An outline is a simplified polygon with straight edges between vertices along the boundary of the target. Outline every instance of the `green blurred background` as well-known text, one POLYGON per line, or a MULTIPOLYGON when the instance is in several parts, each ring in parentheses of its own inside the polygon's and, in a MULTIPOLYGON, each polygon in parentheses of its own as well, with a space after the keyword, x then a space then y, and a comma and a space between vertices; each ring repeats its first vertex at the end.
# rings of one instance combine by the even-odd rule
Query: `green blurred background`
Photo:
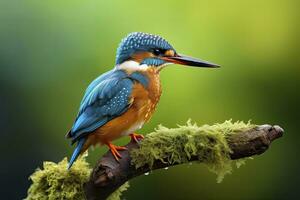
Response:
MULTIPOLYGON (((140 31, 158 34, 166 38, 179 52, 208 60, 222 65, 221 69, 201 69, 172 66, 166 68, 161 74, 163 93, 160 103, 153 118, 139 133, 151 132, 159 123, 173 128, 178 124, 183 124, 190 118, 199 124, 221 122, 227 119, 251 121, 257 124, 280 124, 285 130, 285 136, 274 143, 266 153, 251 160, 247 164, 226 177, 221 184, 217 184, 215 178, 203 165, 184 165, 154 172, 147 176, 141 176, 131 181, 131 187, 123 196, 127 199, 293 199, 299 198, 299 138, 300 99, 299 88, 300 84, 299 53, 299 0, 254 0, 250 1, 230 0, 205 0, 126 1, 74 0, 70 1, 10 0, 0 0, 0 7, 0 120, 1 132, 0 149, 2 153, 0 176, 1 199, 20 199, 25 197, 27 188, 30 184, 28 177, 44 160, 59 161, 66 156, 70 156, 73 149, 64 137, 76 115, 80 100, 87 85, 97 76, 113 67, 116 49, 121 39, 130 32, 140 31)), ((106 148, 90 151, 89 161, 93 164, 106 148)), ((118 140, 118 144, 125 144, 129 139, 118 140)))

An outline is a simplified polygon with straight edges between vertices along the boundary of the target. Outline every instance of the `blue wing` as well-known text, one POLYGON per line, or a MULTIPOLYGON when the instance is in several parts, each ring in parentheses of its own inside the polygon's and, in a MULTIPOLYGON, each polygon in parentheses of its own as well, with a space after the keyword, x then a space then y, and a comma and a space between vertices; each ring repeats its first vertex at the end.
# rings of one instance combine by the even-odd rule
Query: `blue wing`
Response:
POLYGON ((131 94, 133 86, 133 81, 124 71, 120 70, 112 70, 102 75, 93 81, 89 86, 86 91, 81 103, 78 115, 75 121, 73 126, 68 135, 68 136, 72 138, 72 142, 74 143, 87 134, 102 126, 109 121, 125 112, 129 108, 131 104, 131 94))

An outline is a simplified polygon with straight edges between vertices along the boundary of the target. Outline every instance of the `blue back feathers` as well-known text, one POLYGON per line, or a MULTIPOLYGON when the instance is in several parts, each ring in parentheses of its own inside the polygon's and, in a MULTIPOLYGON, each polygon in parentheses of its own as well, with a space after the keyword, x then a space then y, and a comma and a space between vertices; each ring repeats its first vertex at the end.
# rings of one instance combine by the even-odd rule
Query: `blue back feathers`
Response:
POLYGON ((91 83, 87 89, 80 106, 79 112, 74 124, 70 132, 70 136, 72 137, 72 141, 75 142, 79 138, 103 125, 113 118, 123 113, 129 105, 129 98, 132 91, 133 82, 123 70, 111 70, 96 79, 91 83))
POLYGON ((116 60, 116 64, 120 64, 129 59, 130 59, 131 55, 138 52, 143 51, 150 51, 155 48, 167 50, 171 49, 175 51, 174 49, 166 40, 159 36, 151 34, 139 32, 133 32, 135 33, 131 33, 126 37, 122 40, 117 50, 116 60))
POLYGON ((86 135, 92 132, 114 118, 119 116, 128 110, 131 104, 131 94, 133 89, 133 85, 137 82, 141 84, 146 88, 148 85, 148 78, 144 75, 138 72, 135 72, 129 75, 123 70, 114 69, 104 74, 97 78, 89 85, 81 102, 79 112, 77 117, 74 123, 72 128, 68 134, 68 137, 72 138, 72 143, 78 142, 74 151, 69 164, 69 168, 70 168, 81 152, 83 146, 86 140, 86 135))

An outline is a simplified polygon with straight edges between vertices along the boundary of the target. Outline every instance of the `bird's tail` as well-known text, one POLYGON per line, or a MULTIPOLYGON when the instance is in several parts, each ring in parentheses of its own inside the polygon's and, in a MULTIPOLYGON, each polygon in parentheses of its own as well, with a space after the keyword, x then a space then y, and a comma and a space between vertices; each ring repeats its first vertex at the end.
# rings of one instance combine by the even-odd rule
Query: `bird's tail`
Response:
POLYGON ((76 160, 80 154, 83 146, 86 140, 86 138, 83 138, 79 139, 79 140, 75 149, 70 160, 68 165, 68 169, 70 169, 71 168, 73 164, 76 160))

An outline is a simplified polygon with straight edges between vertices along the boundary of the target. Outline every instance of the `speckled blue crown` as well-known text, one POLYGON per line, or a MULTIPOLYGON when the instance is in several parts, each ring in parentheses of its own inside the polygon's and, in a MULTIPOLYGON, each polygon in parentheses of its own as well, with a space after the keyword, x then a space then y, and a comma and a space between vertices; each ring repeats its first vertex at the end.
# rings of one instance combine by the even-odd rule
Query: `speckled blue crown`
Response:
POLYGON ((120 64, 128 59, 133 54, 140 51, 149 51, 156 48, 168 50, 170 49, 174 50, 174 49, 166 40, 159 36, 151 34, 139 32, 133 32, 135 33, 131 33, 126 37, 122 40, 117 50, 116 59, 116 64, 120 64))

